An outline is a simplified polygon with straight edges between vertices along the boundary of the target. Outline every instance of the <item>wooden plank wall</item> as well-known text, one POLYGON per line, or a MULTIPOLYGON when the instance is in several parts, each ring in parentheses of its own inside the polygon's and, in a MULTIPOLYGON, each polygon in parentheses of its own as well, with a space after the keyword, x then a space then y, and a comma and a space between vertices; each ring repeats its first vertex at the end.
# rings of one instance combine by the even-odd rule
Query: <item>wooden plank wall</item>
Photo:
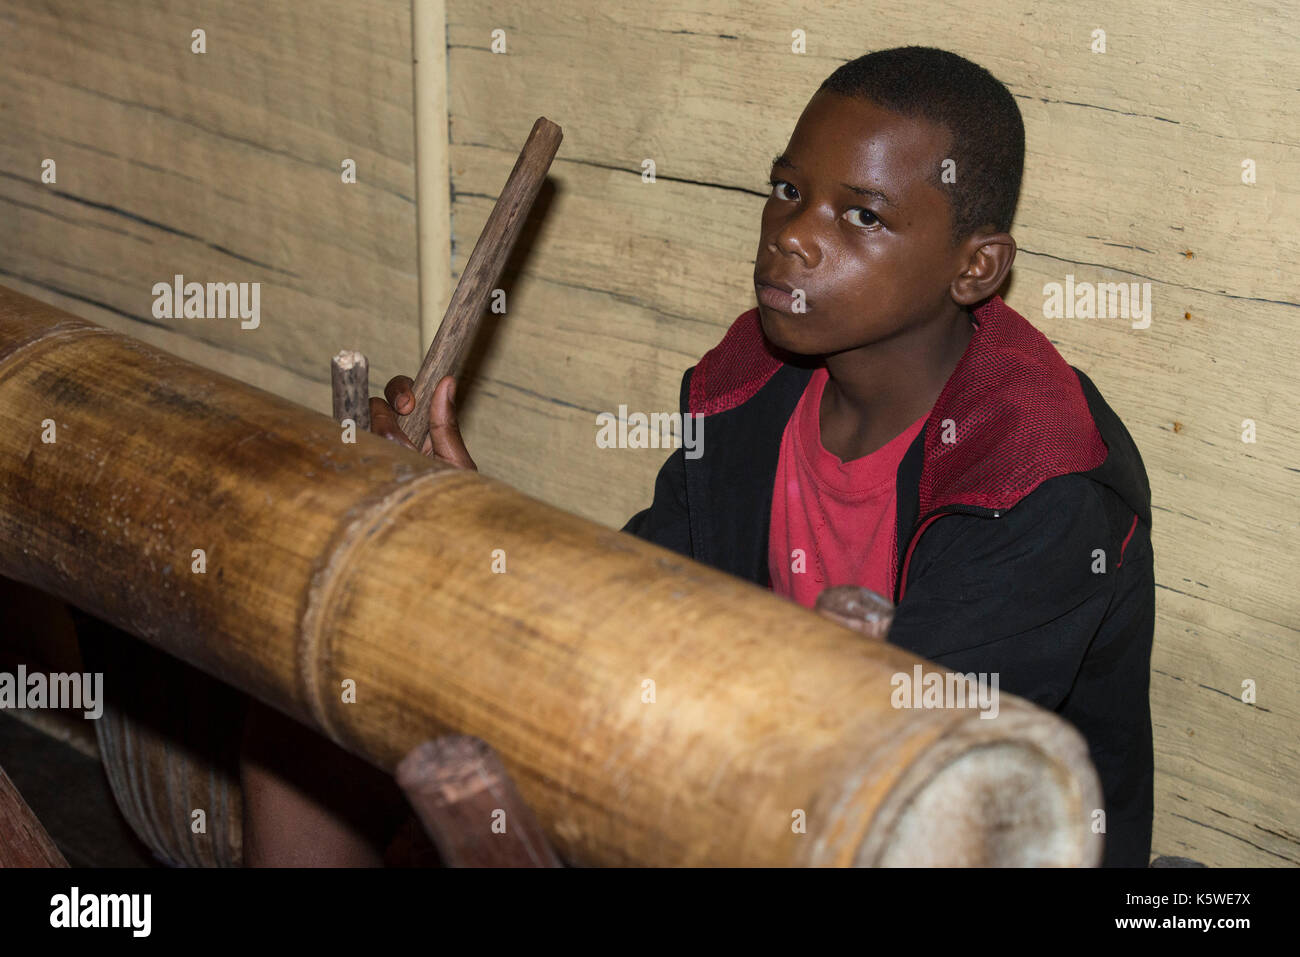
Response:
POLYGON ((985 4, 971 0, 793 5, 775 0, 675 4, 450 0, 447 11, 454 269, 460 269, 532 119, 543 113, 565 126, 551 208, 509 294, 509 312, 482 353, 464 410, 466 435, 481 468, 539 496, 616 526, 647 502, 664 451, 598 449, 594 442, 597 412, 675 410, 680 376, 753 301, 751 274, 769 159, 783 148, 807 99, 835 66, 875 48, 913 43, 947 47, 986 66, 1016 94, 1028 129, 1027 172, 1015 232, 1021 248, 1007 298, 1093 379, 1129 427, 1145 459, 1153 488, 1158 618, 1151 691, 1157 753, 1155 851, 1216 865, 1300 864, 1297 527, 1300 318, 1294 263, 1299 260, 1296 15, 1273 3, 1247 3, 1225 18, 1211 7, 1189 4, 985 4), (1155 316, 1149 330, 1133 330, 1126 320, 1045 320, 1042 287, 1068 274, 1079 280, 1151 282, 1155 316), (1254 159, 1259 181, 1243 185, 1241 161, 1254 159), (806 54, 790 52, 795 28, 808 34, 806 54), (1257 422, 1258 441, 1242 443, 1242 419, 1257 422), (1089 51, 1096 28, 1106 30, 1107 53, 1089 51), (1239 700, 1248 678, 1259 688, 1254 707, 1239 700), (641 163, 656 161, 656 183, 642 183, 641 163), (504 30, 506 53, 492 53, 492 30, 504 30))
POLYGON ((264 0, 124 0, 2 0, 0 15, 0 282, 325 412, 330 410, 329 357, 343 347, 366 350, 376 379, 408 367, 419 346, 409 0, 375 2, 264 0), (177 274, 195 282, 261 282, 259 325, 248 329, 229 319, 154 319, 152 286, 177 274), (56 183, 41 183, 42 161, 55 159, 56 183), (194 29, 206 31, 206 53, 191 52, 194 29), (356 161, 356 184, 343 183, 343 160, 356 161))
MULTIPOLYGON (((465 436, 481 468, 543 499, 617 527, 646 503, 665 450, 597 449, 596 413, 674 410, 681 375, 753 301, 750 278, 769 159, 783 147, 804 104, 830 70, 870 49, 912 43, 944 46, 986 65, 1017 94, 1029 134, 1026 178, 1015 230, 1021 249, 1007 298, 1095 381, 1132 431, 1148 466, 1155 504, 1158 620, 1151 688, 1157 755, 1155 850, 1216 865, 1300 864, 1296 564, 1298 407, 1295 262, 1298 258, 1296 14, 1280 5, 1249 1, 1229 15, 1191 3, 982 5, 969 0, 823 4, 799 12, 775 0, 608 4, 597 0, 449 0, 445 5, 453 278, 460 271, 533 119, 544 113, 566 129, 551 185, 507 279, 508 309, 476 347, 460 397, 465 436), (1153 326, 1133 331, 1125 320, 1045 319, 1042 285, 1076 280, 1152 282, 1153 326), (1242 160, 1255 160, 1258 182, 1241 183, 1242 160), (807 32, 807 53, 791 52, 792 30, 807 32), (1090 52, 1093 30, 1106 30, 1107 52, 1090 52), (1242 443, 1242 420, 1255 420, 1258 441, 1242 443), (1245 680, 1258 685, 1255 705, 1240 701, 1245 680), (655 160, 656 182, 642 182, 643 160, 655 160), (503 30, 505 53, 492 53, 493 30, 503 30)), ((409 2, 373 2, 0 0, 0 281, 322 410, 328 410, 327 355, 353 343, 371 355, 374 386, 418 364, 421 348, 417 309, 409 2), (198 280, 263 281, 262 328, 249 331, 219 320, 153 320, 150 287, 177 272, 198 280), (40 161, 58 159, 58 184, 40 184, 40 161), (340 184, 342 158, 358 160, 358 184, 340 184), (190 30, 207 29, 208 53, 190 53, 190 30)))

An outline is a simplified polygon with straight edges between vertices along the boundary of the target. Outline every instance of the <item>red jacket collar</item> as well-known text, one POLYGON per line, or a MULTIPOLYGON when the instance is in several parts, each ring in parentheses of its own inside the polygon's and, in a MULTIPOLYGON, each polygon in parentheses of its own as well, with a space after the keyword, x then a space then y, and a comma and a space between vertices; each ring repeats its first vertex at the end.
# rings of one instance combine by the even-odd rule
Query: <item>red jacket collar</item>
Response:
MULTIPOLYGON (((919 517, 954 504, 996 509, 1008 509, 1048 478, 1093 469, 1104 461, 1108 452, 1090 412, 1078 377, 1046 337, 996 295, 974 310, 977 329, 935 404, 926 423, 924 455, 919 491, 919 517)), ((700 360, 690 378, 689 412, 708 415, 732 409, 750 399, 784 363, 766 343, 756 307, 738 317, 719 344, 700 360)))

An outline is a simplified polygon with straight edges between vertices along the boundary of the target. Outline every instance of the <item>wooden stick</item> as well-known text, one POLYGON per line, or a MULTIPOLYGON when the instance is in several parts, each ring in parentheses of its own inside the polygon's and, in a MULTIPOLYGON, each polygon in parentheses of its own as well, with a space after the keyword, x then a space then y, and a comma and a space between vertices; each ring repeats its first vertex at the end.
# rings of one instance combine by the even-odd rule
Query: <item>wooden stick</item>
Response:
POLYGON ((448 735, 421 744, 408 753, 396 768, 397 782, 416 811, 447 867, 562 867, 536 819, 494 751, 483 740, 467 735, 448 735))
POLYGON ((334 419, 340 423, 349 418, 355 422, 358 431, 370 431, 368 361, 365 355, 353 350, 343 350, 331 359, 331 378, 334 419))
POLYGON ((483 317, 489 299, 497 283, 562 139, 562 129, 544 117, 538 117, 471 254, 414 383, 415 407, 409 415, 399 417, 399 425, 417 449, 422 447, 429 428, 429 404, 437 384, 446 375, 455 375, 483 317))
POLYGON ((68 867, 64 857, 2 768, 0 768, 0 867, 68 867))

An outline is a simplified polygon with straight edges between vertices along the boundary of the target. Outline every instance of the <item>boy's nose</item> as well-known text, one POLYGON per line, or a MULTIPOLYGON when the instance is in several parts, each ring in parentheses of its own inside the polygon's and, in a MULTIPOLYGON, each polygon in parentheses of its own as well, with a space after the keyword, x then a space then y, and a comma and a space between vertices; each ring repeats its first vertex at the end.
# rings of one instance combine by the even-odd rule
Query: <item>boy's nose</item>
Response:
POLYGON ((815 236, 815 231, 811 229, 805 214, 800 214, 782 226, 775 236, 772 244, 777 251, 787 255, 797 255, 809 266, 815 265, 820 258, 820 245, 815 236))

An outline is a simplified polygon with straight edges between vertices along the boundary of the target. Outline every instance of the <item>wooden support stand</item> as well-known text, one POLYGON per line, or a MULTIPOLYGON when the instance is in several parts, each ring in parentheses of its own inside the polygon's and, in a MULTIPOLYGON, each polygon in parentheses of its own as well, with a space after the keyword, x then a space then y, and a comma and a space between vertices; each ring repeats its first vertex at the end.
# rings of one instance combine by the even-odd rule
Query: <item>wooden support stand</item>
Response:
POLYGON ((535 816, 525 803, 495 752, 483 740, 467 735, 449 735, 425 742, 410 751, 396 768, 396 778, 439 852, 446 867, 562 867, 535 816))

